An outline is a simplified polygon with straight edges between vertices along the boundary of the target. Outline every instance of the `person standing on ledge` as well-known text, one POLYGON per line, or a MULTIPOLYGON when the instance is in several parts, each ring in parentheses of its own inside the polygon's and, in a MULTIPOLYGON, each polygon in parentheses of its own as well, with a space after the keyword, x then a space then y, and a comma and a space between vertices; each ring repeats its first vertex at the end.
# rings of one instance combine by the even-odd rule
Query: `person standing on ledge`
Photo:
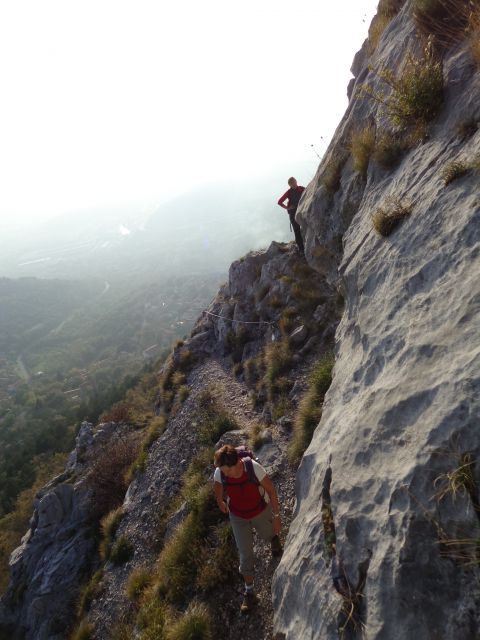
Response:
POLYGON ((263 540, 270 542, 272 557, 279 558, 283 551, 279 536, 281 525, 278 497, 274 486, 263 467, 250 457, 240 457, 236 448, 225 444, 214 455, 215 472, 214 477, 214 492, 219 509, 229 517, 240 558, 239 570, 245 582, 244 597, 240 609, 243 614, 249 613, 257 601, 254 591, 254 567, 253 528, 263 540))
POLYGON ((291 177, 288 181, 289 188, 281 197, 278 201, 278 205, 287 210, 290 219, 290 223, 295 235, 295 240, 301 254, 304 255, 304 245, 299 224, 295 221, 295 216, 301 196, 305 189, 305 187, 298 185, 295 178, 291 177), (284 204, 286 200, 288 200, 288 205, 284 204))

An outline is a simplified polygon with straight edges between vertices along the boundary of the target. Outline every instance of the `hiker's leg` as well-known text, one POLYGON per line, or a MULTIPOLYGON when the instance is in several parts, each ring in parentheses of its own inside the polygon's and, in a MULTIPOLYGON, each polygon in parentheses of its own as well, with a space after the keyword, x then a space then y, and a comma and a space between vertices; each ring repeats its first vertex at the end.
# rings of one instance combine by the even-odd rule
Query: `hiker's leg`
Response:
POLYGON ((246 584, 253 584, 254 568, 253 537, 252 525, 250 521, 236 516, 230 513, 230 520, 237 547, 239 554, 240 563, 239 570, 245 580, 246 584))
POLYGON ((293 218, 292 225, 294 231, 295 237, 295 238, 297 245, 301 253, 304 253, 304 245, 301 233, 301 229, 299 224, 293 218))
POLYGON ((262 513, 252 519, 252 524, 259 536, 259 537, 268 542, 274 537, 273 520, 271 505, 268 503, 266 507, 262 513))

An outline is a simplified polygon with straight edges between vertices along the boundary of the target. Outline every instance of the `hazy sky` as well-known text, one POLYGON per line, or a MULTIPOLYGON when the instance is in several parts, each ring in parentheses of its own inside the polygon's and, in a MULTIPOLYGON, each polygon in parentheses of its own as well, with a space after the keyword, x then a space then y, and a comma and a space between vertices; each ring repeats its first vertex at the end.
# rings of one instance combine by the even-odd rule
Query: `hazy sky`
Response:
POLYGON ((108 202, 146 202, 201 182, 251 174, 290 161, 305 161, 304 182, 310 178, 319 162, 310 146, 313 142, 321 155, 347 105, 346 92, 352 58, 362 43, 378 0, 345 0, 331 3, 320 0, 202 0, 17 0, 0 4, 0 169, 1 173, 0 216, 2 220, 45 216, 108 202))

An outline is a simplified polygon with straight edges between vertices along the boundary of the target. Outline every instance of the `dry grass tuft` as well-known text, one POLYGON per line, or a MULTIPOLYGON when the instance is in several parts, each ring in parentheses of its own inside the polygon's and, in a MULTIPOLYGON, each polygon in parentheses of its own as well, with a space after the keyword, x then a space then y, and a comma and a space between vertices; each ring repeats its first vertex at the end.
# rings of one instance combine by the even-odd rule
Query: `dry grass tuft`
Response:
POLYGON ((128 578, 126 590, 129 599, 134 602, 138 602, 141 598, 145 591, 152 583, 152 574, 150 570, 144 567, 139 567, 132 572, 128 578))
POLYGON ((407 148, 404 140, 398 135, 389 131, 384 131, 379 136, 372 154, 372 158, 378 165, 384 169, 393 169, 400 161, 407 148))
MULTIPOLYGON (((479 124, 478 118, 472 116, 468 118, 462 120, 458 122, 455 128, 456 135, 463 141, 466 141, 478 132, 479 124)), ((479 40, 480 43, 480 37, 479 40)))
POLYGON ((379 234, 385 237, 389 236, 402 221, 412 213, 412 205, 401 203, 399 199, 392 197, 386 199, 384 207, 378 208, 372 217, 372 222, 375 229, 379 234))
POLYGON ((413 17, 418 30, 426 38, 433 36, 437 47, 442 48, 447 48, 453 44, 463 39, 468 28, 469 20, 472 4, 471 0, 412 0, 411 7, 413 17))
POLYGON ((299 463, 304 452, 310 443, 314 432, 321 418, 323 401, 326 393, 332 381, 332 372, 334 364, 334 359, 333 355, 327 355, 314 366, 309 378, 309 387, 307 391, 300 402, 295 419, 293 440, 288 453, 290 462, 295 465, 299 463))
POLYGON ((351 138, 351 150, 353 161, 354 169, 365 177, 368 168, 369 162, 375 147, 375 141, 376 135, 374 126, 367 126, 362 129, 353 131, 351 138))
POLYGON ((213 640, 212 623, 206 606, 198 603, 193 603, 180 618, 168 627, 164 640, 213 640))
POLYGON ((452 161, 445 166, 441 172, 441 176, 444 181, 445 186, 449 185, 452 182, 464 176, 469 170, 469 166, 465 162, 461 161, 452 161))
POLYGON ((334 195, 340 187, 342 171, 348 157, 332 157, 325 167, 320 180, 330 195, 334 195))

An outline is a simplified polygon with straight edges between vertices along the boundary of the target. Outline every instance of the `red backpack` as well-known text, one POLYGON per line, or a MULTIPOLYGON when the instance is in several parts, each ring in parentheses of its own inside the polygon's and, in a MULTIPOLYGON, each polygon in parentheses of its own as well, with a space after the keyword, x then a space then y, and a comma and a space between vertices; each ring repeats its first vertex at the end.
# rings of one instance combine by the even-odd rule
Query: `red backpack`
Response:
POLYGON ((221 471, 221 479, 224 490, 229 496, 229 504, 234 514, 243 517, 253 517, 261 513, 265 507, 266 503, 264 495, 260 489, 260 483, 255 473, 252 461, 255 457, 252 451, 248 449, 244 446, 236 447, 238 458, 243 460, 247 479, 241 482, 235 481, 230 481, 221 471), (254 503, 248 508, 242 508, 234 497, 235 493, 240 489, 241 495, 246 496, 242 487, 246 488, 246 495, 250 496, 249 501, 254 500, 254 503), (253 485, 256 487, 256 493, 258 500, 253 495, 244 485, 253 485))

